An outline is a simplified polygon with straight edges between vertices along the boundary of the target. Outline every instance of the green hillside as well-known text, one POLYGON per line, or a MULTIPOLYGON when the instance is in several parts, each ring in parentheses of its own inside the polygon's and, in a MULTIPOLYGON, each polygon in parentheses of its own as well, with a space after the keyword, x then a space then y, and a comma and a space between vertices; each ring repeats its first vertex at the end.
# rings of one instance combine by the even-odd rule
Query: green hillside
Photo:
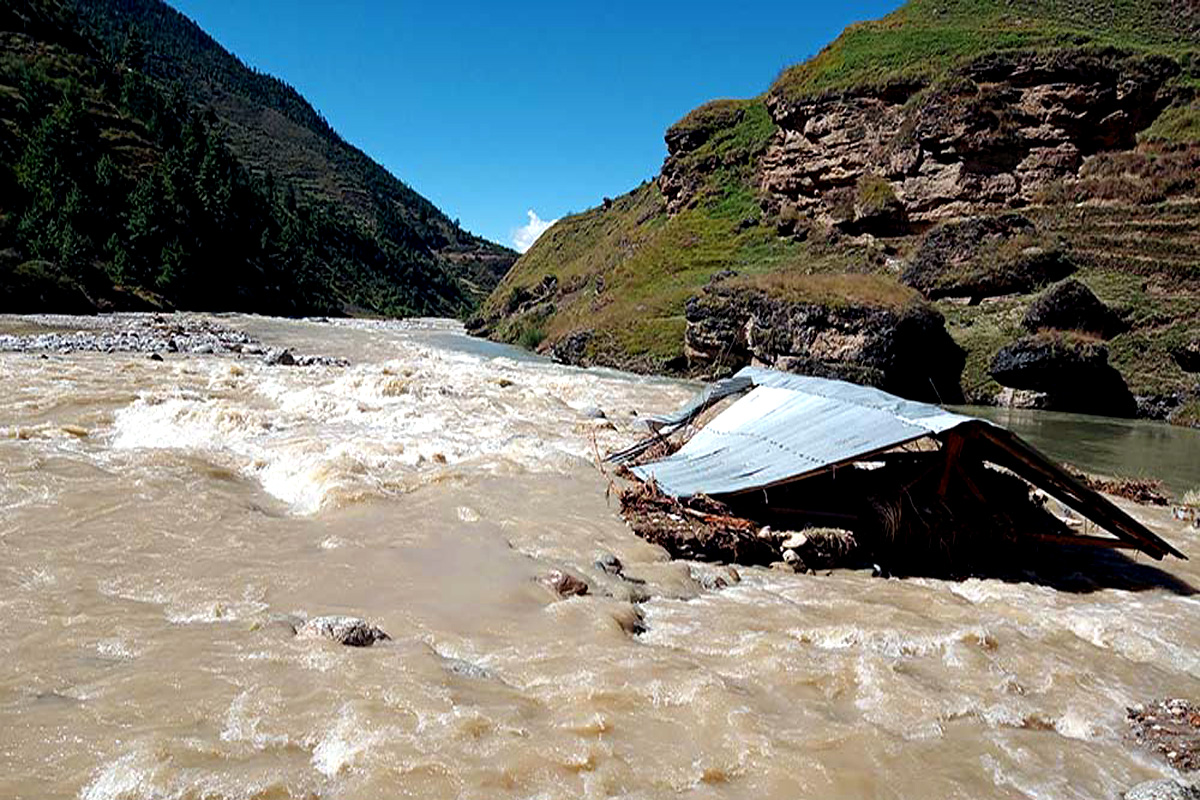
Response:
MULTIPOLYGON (((1033 84, 1084 83, 1091 73, 1149 75, 1156 92, 1141 118, 1117 119, 1125 127, 1110 142, 1079 139, 1080 168, 1028 198, 1009 204, 1036 222, 1042 242, 1069 250, 1075 274, 1132 320, 1131 330, 1109 343, 1112 360, 1137 394, 1163 395, 1194 390, 1195 380, 1179 370, 1167 353, 1200 330, 1200 226, 1196 215, 1200 158, 1200 15, 1189 0, 1129 0, 1110 4, 1049 0, 914 0, 881 20, 853 25, 811 60, 788 69, 757 99, 714 101, 692 112, 665 133, 670 154, 659 178, 603 205, 559 221, 523 256, 483 307, 473 324, 495 338, 537 347, 566 360, 654 371, 697 372, 685 357, 686 303, 714 280, 756 286, 771 296, 824 296, 827 301, 876 307, 909 291, 898 277, 940 212, 918 211, 894 230, 885 225, 905 191, 905 176, 896 177, 895 157, 949 117, 974 133, 942 152, 924 155, 926 164, 950 163, 969 145, 982 150, 981 181, 1010 166, 1002 150, 1030 112, 1013 99, 1033 84), (800 138, 815 109, 840 108, 860 116, 837 122, 848 140, 870 134, 882 107, 898 121, 865 161, 818 190, 822 213, 817 215, 770 185, 766 171, 793 169, 795 191, 804 194, 810 163, 787 163, 784 136, 800 138), (895 289, 881 292, 879 281, 830 280, 845 274, 875 275, 895 289), (1063 77, 1042 74, 1059 68, 1063 77)), ((1018 293, 996 305, 931 300, 969 356, 962 383, 969 399, 988 403, 999 388, 986 373, 991 356, 1011 337, 1032 295, 1018 293)), ((978 204, 946 204, 944 219, 1008 210, 982 194, 978 204)), ((842 156, 834 151, 810 156, 814 161, 842 156)), ((1086 138, 1091 122, 1069 134, 1086 138)))
POLYGON ((898 82, 932 83, 957 66, 988 53, 1017 50, 1092 47, 1110 47, 1183 56, 1195 52, 1200 34, 1200 14, 1191 0, 1118 0, 1101 4, 1086 0, 912 0, 881 20, 854 24, 813 59, 783 71, 770 91, 790 99, 871 85, 881 86, 898 82))
POLYGON ((512 252, 465 232, 434 206, 347 142, 291 86, 247 67, 186 18, 158 0, 0 1, 0 291, 2 310, 21 311, 161 306, 285 313, 467 314, 484 298, 516 257, 512 252))

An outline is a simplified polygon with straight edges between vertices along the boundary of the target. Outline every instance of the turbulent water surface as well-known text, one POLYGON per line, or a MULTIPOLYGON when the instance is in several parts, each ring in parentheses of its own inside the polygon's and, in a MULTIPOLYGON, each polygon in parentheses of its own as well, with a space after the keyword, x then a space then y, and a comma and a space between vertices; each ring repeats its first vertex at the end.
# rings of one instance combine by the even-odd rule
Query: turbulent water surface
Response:
MULTIPOLYGON (((740 584, 705 592, 684 564, 633 537, 616 514, 594 455, 636 437, 634 414, 670 409, 692 392, 682 384, 558 367, 469 339, 450 323, 317 323, 235 318, 222 321, 272 345, 349 359, 350 366, 268 367, 256 358, 96 353, 0 354, 0 798, 687 798, 1106 798, 1171 768, 1123 740, 1125 705, 1159 696, 1200 694, 1200 600, 1164 589, 1068 593, 1035 584, 874 579, 857 572, 813 577, 744 568, 740 584), (367 650, 294 637, 280 616, 364 615, 394 637, 367 650), (550 569, 566 569, 591 583, 590 595, 559 600, 535 580, 550 569), (592 566, 603 554, 616 554, 638 585, 592 566), (629 634, 640 593, 645 633, 629 634), (592 418, 592 407, 604 409, 615 430, 592 418)), ((1163 511, 1133 510, 1184 551, 1197 554, 1197 536, 1163 511)), ((1177 578, 1200 584, 1195 562, 1165 564, 1177 578)), ((0 319, 0 333, 37 326, 0 319)))

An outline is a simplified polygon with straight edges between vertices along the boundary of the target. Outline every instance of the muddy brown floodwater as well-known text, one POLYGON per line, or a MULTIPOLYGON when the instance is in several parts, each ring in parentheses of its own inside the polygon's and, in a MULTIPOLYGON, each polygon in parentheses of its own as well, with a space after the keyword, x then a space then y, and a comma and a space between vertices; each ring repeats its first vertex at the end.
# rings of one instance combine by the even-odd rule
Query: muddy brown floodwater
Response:
MULTIPOLYGON (((741 583, 710 593, 693 578, 694 565, 673 561, 626 530, 593 463, 595 452, 631 442, 638 414, 670 409, 692 393, 686 384, 561 367, 466 338, 453 323, 324 323, 236 317, 220 320, 272 346, 350 359, 350 366, 283 367, 245 357, 83 353, 0 353, 0 797, 5 798, 754 798, 1109 798, 1143 780, 1175 775, 1164 761, 1125 742, 1125 706, 1161 696, 1200 696, 1200 598, 1165 590, 1069 593, 1034 584, 873 579, 857 572, 814 577, 743 568, 741 583), (340 613, 365 616, 394 637, 366 650, 294 637, 279 617, 340 613), (556 568, 588 580, 589 595, 559 600, 535 579, 556 568), (634 584, 593 566, 606 553, 618 556, 634 584), (639 593, 646 632, 628 634, 639 593), (615 431, 590 418, 602 408, 615 431)), ((1131 511, 1193 557, 1200 537, 1161 510, 1131 511)), ((1175 577, 1198 586, 1197 561, 1164 564, 1175 577)), ((37 322, 0 318, 0 333, 37 328, 37 322)))

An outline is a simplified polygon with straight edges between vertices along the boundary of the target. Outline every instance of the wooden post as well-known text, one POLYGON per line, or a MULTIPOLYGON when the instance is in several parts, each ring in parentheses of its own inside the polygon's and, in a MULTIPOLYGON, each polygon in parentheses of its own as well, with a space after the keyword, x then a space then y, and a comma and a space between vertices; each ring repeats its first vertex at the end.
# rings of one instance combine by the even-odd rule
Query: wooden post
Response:
POLYGON ((937 493, 944 498, 948 492, 952 471, 956 468, 964 446, 965 440, 960 434, 952 430, 946 434, 945 461, 942 475, 937 493))

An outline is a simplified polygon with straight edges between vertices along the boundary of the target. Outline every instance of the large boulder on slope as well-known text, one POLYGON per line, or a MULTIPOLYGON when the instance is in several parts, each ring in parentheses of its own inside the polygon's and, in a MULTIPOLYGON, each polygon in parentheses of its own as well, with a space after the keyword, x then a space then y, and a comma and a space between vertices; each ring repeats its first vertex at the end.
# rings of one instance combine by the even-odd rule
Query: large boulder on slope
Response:
POLYGON ((1083 283, 1075 279, 1069 279, 1052 287, 1037 297, 1030 305, 1021 324, 1031 332, 1048 329, 1076 331, 1093 334, 1102 338, 1108 338, 1118 333, 1125 327, 1120 317, 1106 305, 1083 283))
POLYGON ((692 370, 721 374, 752 363, 799 374, 837 379, 873 386, 909 399, 949 403, 962 401, 960 378, 966 355, 948 334, 942 315, 892 280, 876 275, 831 275, 798 277, 788 285, 757 286, 735 280, 709 286, 686 303, 685 350, 692 370))
POLYGON ((1070 275, 1076 268, 1064 246, 1039 232, 1034 224, 1017 213, 991 217, 977 217, 939 224, 924 235, 911 262, 901 276, 903 283, 918 290, 928 298, 965 297, 977 301, 981 298, 1033 291, 1070 275))
POLYGON ((1190 341, 1181 346, 1175 348, 1170 352, 1173 358, 1181 369, 1186 372, 1195 373, 1200 372, 1200 337, 1190 341))
POLYGON ((1103 344, 1080 337, 1058 335, 1025 337, 1002 348, 995 356, 990 366, 991 377, 1004 387, 1045 393, 1045 406, 1056 410, 1129 417, 1136 413, 1136 403, 1121 374, 1108 363, 1108 350, 1103 344))

